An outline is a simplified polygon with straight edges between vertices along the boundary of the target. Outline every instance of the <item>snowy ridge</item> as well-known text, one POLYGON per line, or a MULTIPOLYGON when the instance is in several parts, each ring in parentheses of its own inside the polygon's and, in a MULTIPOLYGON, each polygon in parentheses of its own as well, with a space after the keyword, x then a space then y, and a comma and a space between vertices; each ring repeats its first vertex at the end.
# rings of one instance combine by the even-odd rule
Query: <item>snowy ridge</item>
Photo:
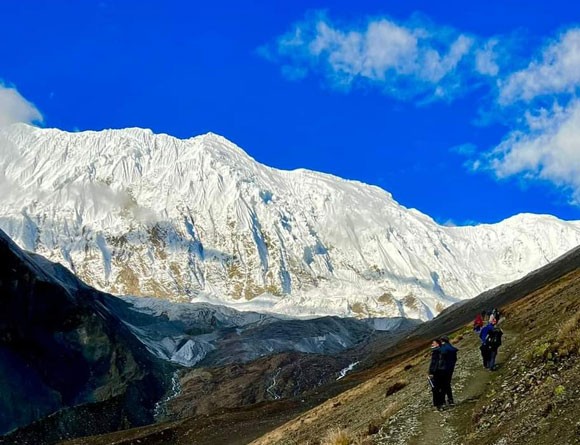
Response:
POLYGON ((141 129, 72 133, 18 124, 0 131, 0 226, 22 247, 62 263, 91 285, 116 294, 155 296, 169 299, 229 305, 237 309, 301 316, 330 315, 366 317, 404 317, 429 319, 453 302, 474 296, 491 287, 517 279, 580 244, 580 222, 568 222, 546 215, 518 215, 497 224, 462 227, 443 227, 421 212, 398 205, 389 193, 376 187, 306 170, 281 171, 259 164, 234 144, 213 133, 183 140, 141 129))

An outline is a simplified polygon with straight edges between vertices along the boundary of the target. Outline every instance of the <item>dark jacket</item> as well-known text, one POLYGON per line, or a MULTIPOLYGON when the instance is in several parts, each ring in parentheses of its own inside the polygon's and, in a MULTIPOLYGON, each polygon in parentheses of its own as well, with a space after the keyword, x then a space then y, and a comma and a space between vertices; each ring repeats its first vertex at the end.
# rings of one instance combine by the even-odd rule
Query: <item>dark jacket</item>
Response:
POLYGON ((457 361, 457 351, 459 350, 449 343, 443 343, 440 349, 440 366, 441 370, 451 373, 453 372, 457 361))
POLYGON ((438 348, 432 348, 431 351, 432 351, 431 360, 429 368, 429 373, 430 375, 434 375, 438 372, 440 372, 439 366, 441 354, 441 347, 436 347, 438 348))

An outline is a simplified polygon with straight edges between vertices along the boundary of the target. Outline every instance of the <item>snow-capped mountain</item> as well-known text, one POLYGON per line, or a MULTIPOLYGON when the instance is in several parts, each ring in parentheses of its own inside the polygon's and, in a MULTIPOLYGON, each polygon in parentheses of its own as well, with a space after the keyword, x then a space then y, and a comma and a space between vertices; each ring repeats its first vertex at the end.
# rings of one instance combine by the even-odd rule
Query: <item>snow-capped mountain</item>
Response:
POLYGON ((65 265, 89 284, 112 293, 161 297, 183 301, 210 302, 246 309, 301 316, 323 315, 358 316, 400 316, 429 319, 453 302, 472 297, 492 287, 519 278, 580 244, 580 221, 565 222, 548 215, 520 214, 497 224, 460 227, 442 227, 426 215, 398 204, 389 193, 377 187, 307 170, 281 171, 259 164, 234 144, 213 133, 183 140, 141 129, 71 133, 19 124, 0 130, 0 226, 22 247, 65 265))

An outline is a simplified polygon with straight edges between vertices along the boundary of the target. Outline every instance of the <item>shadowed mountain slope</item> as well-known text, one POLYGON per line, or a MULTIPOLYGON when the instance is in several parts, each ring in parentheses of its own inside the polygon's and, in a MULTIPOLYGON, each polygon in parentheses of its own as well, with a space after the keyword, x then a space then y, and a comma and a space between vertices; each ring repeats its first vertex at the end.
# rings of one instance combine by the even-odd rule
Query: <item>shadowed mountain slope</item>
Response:
POLYGON ((165 375, 169 369, 155 359, 115 315, 107 309, 107 299, 112 297, 96 291, 80 282, 62 266, 50 264, 23 252, 0 230, 0 256, 4 263, 0 270, 0 434, 39 421, 27 429, 0 440, 0 443, 51 443, 63 438, 83 434, 104 432, 152 422, 154 405, 165 392, 165 375), (90 420, 84 417, 90 412, 90 420), (48 420, 38 421, 51 415, 48 420))
POLYGON ((418 322, 407 318, 359 320, 330 317, 306 320, 295 320, 204 304, 179 304, 144 298, 119 298, 99 292, 80 281, 68 270, 37 255, 23 252, 4 234, 0 231, 0 253, 6 261, 0 271, 0 293, 3 311, 0 315, 0 435, 0 443, 49 444, 72 437, 102 433, 153 423, 156 418, 174 419, 199 414, 207 415, 281 398, 295 397, 336 379, 350 370, 349 366, 361 359, 355 354, 375 337, 387 338, 411 329, 418 322), (378 332, 375 328, 392 330, 378 332))

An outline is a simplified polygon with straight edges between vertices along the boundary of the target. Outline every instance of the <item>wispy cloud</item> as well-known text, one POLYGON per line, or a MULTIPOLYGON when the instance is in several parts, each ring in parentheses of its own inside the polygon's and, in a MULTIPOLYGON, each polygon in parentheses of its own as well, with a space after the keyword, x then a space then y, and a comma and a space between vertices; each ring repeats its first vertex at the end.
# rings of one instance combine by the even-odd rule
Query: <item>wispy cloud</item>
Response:
POLYGON ((563 33, 555 40, 550 41, 544 48, 539 56, 524 69, 513 73, 499 83, 499 99, 501 104, 506 105, 518 101, 529 101, 539 96, 551 94, 576 93, 580 85, 580 28, 572 28, 563 33))
POLYGON ((580 101, 575 100, 565 108, 555 105, 550 109, 542 109, 535 113, 526 112, 524 126, 509 133, 499 145, 476 162, 477 167, 491 171, 499 178, 515 177, 522 178, 528 181, 533 180, 549 181, 569 193, 571 204, 580 205, 580 101))
POLYGON ((499 122, 511 128, 493 149, 485 151, 470 143, 454 147, 452 151, 469 159, 464 164, 469 170, 490 172, 498 179, 516 177, 522 185, 535 181, 546 181, 565 191, 571 203, 580 205, 580 59, 580 28, 572 28, 547 41, 536 53, 535 58, 526 60, 519 35, 497 36, 486 39, 416 17, 407 22, 396 21, 386 17, 372 18, 356 25, 333 23, 325 14, 317 13, 294 25, 291 31, 279 37, 273 45, 262 47, 262 54, 282 67, 283 74, 289 79, 298 80, 310 75, 319 76, 332 87, 346 91, 358 86, 372 86, 385 94, 400 100, 412 100, 419 104, 440 100, 449 101, 485 85, 479 104, 480 125, 494 125, 499 122))
MULTIPOLYGON (((531 61, 527 62, 524 69, 505 73, 503 77, 488 62, 495 59, 478 52, 478 66, 485 71, 486 67, 498 76, 495 102, 487 112, 496 119, 482 119, 485 125, 499 121, 511 128, 495 147, 486 151, 479 152, 469 145, 454 147, 453 151, 468 158, 464 165, 471 171, 488 172, 498 179, 514 178, 523 188, 534 182, 549 183, 562 193, 571 205, 580 205, 580 99, 577 95, 580 91, 580 28, 572 28, 547 41, 531 61)), ((489 49, 494 50, 496 45, 493 41, 489 41, 489 49)))
POLYGON ((475 51, 475 68, 477 72, 483 75, 495 76, 499 73, 498 56, 496 51, 496 47, 499 43, 499 39, 491 39, 485 43, 482 48, 475 51))
POLYGON ((42 115, 35 106, 24 98, 14 87, 6 86, 0 80, 0 128, 14 123, 23 122, 27 123, 40 122, 43 120, 42 115))
POLYGON ((335 25, 323 14, 319 13, 293 26, 292 30, 278 38, 274 45, 262 48, 260 52, 271 60, 281 64, 284 72, 291 73, 293 78, 301 78, 310 73, 321 75, 334 87, 345 90, 360 84, 369 84, 378 88, 384 93, 399 99, 440 99, 447 100, 470 89, 463 81, 465 77, 482 76, 494 76, 499 70, 494 54, 495 41, 483 41, 465 33, 416 19, 411 23, 399 23, 388 18, 369 19, 363 26, 335 25))

